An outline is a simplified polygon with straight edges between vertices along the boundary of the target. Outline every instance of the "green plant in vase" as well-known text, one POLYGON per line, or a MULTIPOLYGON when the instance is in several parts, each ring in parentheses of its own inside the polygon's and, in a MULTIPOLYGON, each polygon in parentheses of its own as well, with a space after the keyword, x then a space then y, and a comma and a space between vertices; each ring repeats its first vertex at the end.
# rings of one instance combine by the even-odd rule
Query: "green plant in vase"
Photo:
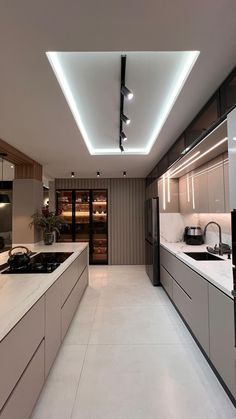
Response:
POLYGON ((34 225, 35 227, 43 232, 43 236, 44 242, 47 245, 51 245, 54 241, 54 232, 60 234, 61 227, 67 224, 63 218, 61 216, 61 212, 59 211, 57 212, 49 211, 48 207, 44 207, 46 208, 43 208, 41 214, 40 212, 36 212, 36 213, 32 215, 32 222, 30 223, 30 227, 31 229, 34 225))

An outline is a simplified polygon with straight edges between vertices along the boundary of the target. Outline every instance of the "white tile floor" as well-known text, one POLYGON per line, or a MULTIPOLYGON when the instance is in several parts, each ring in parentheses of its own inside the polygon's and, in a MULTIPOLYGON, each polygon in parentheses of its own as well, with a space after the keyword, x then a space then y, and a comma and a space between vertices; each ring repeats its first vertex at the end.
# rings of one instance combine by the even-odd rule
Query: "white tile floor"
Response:
POLYGON ((161 288, 153 288, 142 266, 106 266, 106 267, 90 267, 90 285, 85 294, 33 413, 32 419, 213 419, 227 419, 236 418, 236 411, 164 292, 161 288))

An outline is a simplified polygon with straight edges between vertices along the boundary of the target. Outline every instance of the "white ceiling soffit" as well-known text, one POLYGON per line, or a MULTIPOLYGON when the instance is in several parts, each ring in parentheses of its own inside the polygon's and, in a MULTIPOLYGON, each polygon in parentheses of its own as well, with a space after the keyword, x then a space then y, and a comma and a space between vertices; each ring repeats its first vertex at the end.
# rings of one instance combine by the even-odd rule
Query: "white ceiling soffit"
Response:
POLYGON ((124 145, 125 153, 130 155, 141 154, 149 154, 161 130, 199 55, 199 51, 176 51, 174 52, 50 52, 46 53, 52 67, 88 149, 91 155, 115 155, 120 154, 119 143, 120 78, 121 57, 124 53, 127 57, 126 70, 126 85, 134 94, 133 100, 124 102, 124 112, 131 120, 130 126, 123 126, 128 139, 124 145))

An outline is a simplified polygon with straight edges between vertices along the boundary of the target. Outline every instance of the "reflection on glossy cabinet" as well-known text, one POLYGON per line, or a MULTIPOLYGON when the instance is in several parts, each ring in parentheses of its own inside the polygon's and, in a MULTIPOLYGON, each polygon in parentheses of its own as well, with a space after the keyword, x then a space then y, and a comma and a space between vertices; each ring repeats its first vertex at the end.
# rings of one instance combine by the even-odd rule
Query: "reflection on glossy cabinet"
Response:
POLYGON ((179 178, 179 197, 180 213, 191 213, 195 212, 200 213, 222 213, 230 211, 229 198, 229 179, 228 160, 227 153, 221 155, 191 172, 179 178))
POLYGON ((163 181, 163 178, 158 180, 158 188, 159 204, 160 212, 173 213, 179 212, 179 186, 178 179, 171 179, 166 177, 163 181))
POLYGON ((185 175, 179 179, 179 202, 180 212, 183 213, 190 213, 194 212, 193 197, 192 195, 191 178, 190 174, 186 174, 188 175, 185 175))
POLYGON ((221 155, 216 158, 212 160, 208 163, 208 186, 209 208, 209 213, 221 213, 225 212, 224 195, 224 181, 223 160, 223 156, 221 155))
POLYGON ((205 164, 198 169, 194 171, 194 184, 195 204, 195 208, 196 212, 201 213, 208 213, 209 211, 208 194, 208 190, 207 169, 207 164, 205 164))

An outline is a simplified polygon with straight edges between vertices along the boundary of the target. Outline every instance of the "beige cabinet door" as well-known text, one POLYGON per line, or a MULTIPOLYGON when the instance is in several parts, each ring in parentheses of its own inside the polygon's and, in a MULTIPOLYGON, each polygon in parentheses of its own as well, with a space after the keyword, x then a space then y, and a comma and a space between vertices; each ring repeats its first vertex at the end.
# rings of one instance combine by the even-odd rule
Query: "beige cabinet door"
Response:
POLYGON ((45 377, 47 376, 56 356, 60 346, 61 342, 61 279, 59 278, 49 289, 46 293, 45 300, 45 377))
POLYGON ((225 153, 223 157, 223 163, 224 181, 224 189, 225 207, 225 212, 230 212, 230 204, 229 185, 229 166, 228 153, 225 153))
POLYGON ((224 185, 224 180, 223 159, 223 155, 221 155, 216 158, 212 160, 208 163, 208 186, 209 208, 209 213, 221 213, 225 212, 225 208, 224 185))
POLYGON ((195 196, 192 195, 192 189, 193 191, 192 184, 192 173, 190 173, 179 178, 179 207, 180 213, 191 213, 195 211, 195 207, 194 202, 195 196))
POLYGON ((208 191, 208 179, 207 164, 205 164, 198 169, 194 171, 194 182, 195 204, 195 208, 196 212, 201 213, 207 213, 209 212, 208 191))
POLYGON ((234 303, 232 299, 216 288, 212 285, 209 284, 209 319, 210 341, 210 359, 234 397, 236 397, 236 350, 234 346, 234 303))

